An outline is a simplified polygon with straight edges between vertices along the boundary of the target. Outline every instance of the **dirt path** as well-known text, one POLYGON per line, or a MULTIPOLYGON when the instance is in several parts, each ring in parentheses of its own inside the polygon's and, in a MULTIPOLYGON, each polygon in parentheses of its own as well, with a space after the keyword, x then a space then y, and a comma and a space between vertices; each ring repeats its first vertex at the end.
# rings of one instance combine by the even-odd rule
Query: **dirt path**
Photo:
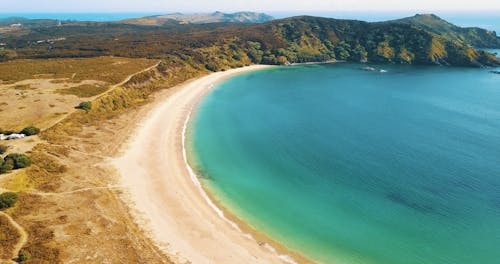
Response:
MULTIPOLYGON (((112 85, 108 90, 93 98, 91 99, 94 100, 99 99, 115 90, 117 88, 125 84, 129 81, 135 76, 153 69, 158 66, 161 62, 162 61, 158 61, 157 63, 152 66, 151 66, 128 76, 121 82, 117 84, 112 85)), ((73 109, 66 114, 61 116, 62 117, 56 120, 51 124, 47 127, 42 129, 42 131, 49 129, 57 124, 63 120, 76 111, 78 111, 77 109, 73 109)))
POLYGON ((65 195, 72 194, 89 191, 98 190, 110 190, 117 189, 117 190, 125 188, 122 186, 115 185, 113 186, 91 187, 79 189, 71 191, 63 192, 52 192, 54 193, 48 192, 38 192, 34 191, 28 192, 31 194, 42 196, 52 196, 65 195))
POLYGON ((136 76, 137 75, 151 70, 157 67, 161 62, 162 61, 158 61, 155 65, 152 66, 130 75, 121 82, 117 84, 111 86, 110 89, 109 89, 103 93, 97 96, 97 97, 93 100, 98 99, 110 93, 117 88, 125 84, 132 79, 132 77, 136 76))
POLYGON ((22 249, 27 242, 28 236, 27 232, 25 231, 23 227, 13 220, 12 217, 5 213, 0 211, 0 215, 1 215, 7 218, 10 223, 18 232, 20 236, 19 240, 18 241, 14 247, 12 254, 11 262, 16 264, 16 262, 12 260, 17 258, 20 250, 22 249))
MULTIPOLYGON (((7 260, 1 260, 0 258, 0 263, 17 263, 12 260, 17 258, 20 250, 24 247, 28 240, 28 234, 23 227, 16 222, 11 216, 1 211, 0 212, 0 216, 6 217, 11 225, 16 229, 20 236, 20 237, 14 248, 12 252, 12 258, 7 260)), ((121 186, 106 186, 102 187, 94 187, 84 188, 66 192, 54 193, 50 193, 40 192, 34 191, 28 193, 42 196, 58 196, 69 195, 82 192, 98 190, 111 190, 116 189, 118 190, 124 188, 121 186)), ((158 66, 162 61, 158 61, 157 63, 149 67, 135 73, 128 75, 124 80, 117 84, 112 85, 107 91, 93 98, 92 101, 103 97, 130 81, 133 77, 137 75, 151 70, 158 66)), ((66 118, 77 110, 73 109, 63 116, 52 123, 42 130, 46 130, 54 126, 66 118)), ((13 174, 9 173, 1 175, 3 179, 9 177, 13 174)), ((11 190, 0 188, 0 193, 5 192, 11 190)), ((72 150, 82 154, 91 155, 77 150, 72 150)), ((94 156, 107 159, 109 157, 94 155, 94 156)), ((39 143, 44 143, 38 139, 39 143)))

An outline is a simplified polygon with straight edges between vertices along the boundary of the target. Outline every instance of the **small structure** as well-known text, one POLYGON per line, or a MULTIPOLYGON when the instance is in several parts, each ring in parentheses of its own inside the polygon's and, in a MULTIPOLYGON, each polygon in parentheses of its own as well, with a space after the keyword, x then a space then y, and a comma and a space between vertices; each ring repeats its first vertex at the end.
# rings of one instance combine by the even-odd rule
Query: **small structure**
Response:
POLYGON ((15 134, 11 134, 7 136, 6 140, 12 140, 24 138, 27 136, 24 134, 19 134, 13 133, 15 134))
POLYGON ((365 67, 360 68, 365 71, 375 72, 386 73, 387 71, 388 70, 379 69, 372 67, 367 66, 365 67))
POLYGON ((11 24, 10 27, 11 28, 22 28, 22 24, 20 23, 13 23, 15 24, 11 24))

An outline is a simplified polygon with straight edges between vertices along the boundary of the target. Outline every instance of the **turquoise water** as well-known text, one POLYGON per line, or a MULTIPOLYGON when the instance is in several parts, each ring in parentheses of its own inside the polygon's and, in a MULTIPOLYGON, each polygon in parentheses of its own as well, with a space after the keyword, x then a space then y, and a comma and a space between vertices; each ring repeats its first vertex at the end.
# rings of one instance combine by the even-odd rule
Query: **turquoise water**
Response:
POLYGON ((468 264, 472 263, 497 264, 500 257, 500 75, 489 73, 487 69, 403 66, 381 66, 387 73, 362 71, 359 64, 332 64, 274 68, 237 76, 221 84, 203 100, 191 124, 189 145, 191 150, 190 161, 200 173, 203 182, 221 203, 253 226, 288 246, 320 262, 395 264, 468 264))

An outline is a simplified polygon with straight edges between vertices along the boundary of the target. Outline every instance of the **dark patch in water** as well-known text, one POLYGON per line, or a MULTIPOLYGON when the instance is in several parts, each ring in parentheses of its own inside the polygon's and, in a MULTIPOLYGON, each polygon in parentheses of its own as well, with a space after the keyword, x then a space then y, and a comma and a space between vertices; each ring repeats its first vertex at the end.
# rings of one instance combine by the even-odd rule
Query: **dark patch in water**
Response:
POLYGON ((443 191, 437 188, 432 187, 428 186, 424 186, 420 188, 423 188, 421 189, 431 194, 436 196, 443 197, 445 196, 443 191))
POLYGON ((202 169, 197 167, 198 168, 193 168, 194 171, 197 176, 202 179, 207 180, 211 180, 211 178, 207 172, 202 169))
POLYGON ((437 213, 437 211, 431 206, 417 203, 417 202, 412 201, 406 197, 399 193, 393 192, 390 193, 385 196, 390 200, 394 202, 404 206, 412 209, 421 213, 430 214, 437 213))
POLYGON ((500 197, 493 197, 495 198, 491 199, 492 206, 497 210, 500 210, 500 197))

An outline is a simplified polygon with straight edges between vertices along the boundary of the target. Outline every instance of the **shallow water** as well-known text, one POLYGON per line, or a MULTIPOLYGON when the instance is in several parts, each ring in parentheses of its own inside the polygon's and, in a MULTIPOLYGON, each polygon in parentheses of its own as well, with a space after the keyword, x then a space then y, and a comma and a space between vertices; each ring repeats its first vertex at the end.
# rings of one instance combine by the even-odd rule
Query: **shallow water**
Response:
POLYGON ((191 125, 190 147, 191 153, 190 161, 203 177, 203 182, 221 203, 253 226, 288 246, 320 262, 405 264, 468 263, 497 264, 500 256, 500 75, 491 74, 488 69, 402 66, 374 66, 389 71, 385 73, 363 71, 358 63, 283 67, 240 75, 223 83, 203 100, 191 125))

